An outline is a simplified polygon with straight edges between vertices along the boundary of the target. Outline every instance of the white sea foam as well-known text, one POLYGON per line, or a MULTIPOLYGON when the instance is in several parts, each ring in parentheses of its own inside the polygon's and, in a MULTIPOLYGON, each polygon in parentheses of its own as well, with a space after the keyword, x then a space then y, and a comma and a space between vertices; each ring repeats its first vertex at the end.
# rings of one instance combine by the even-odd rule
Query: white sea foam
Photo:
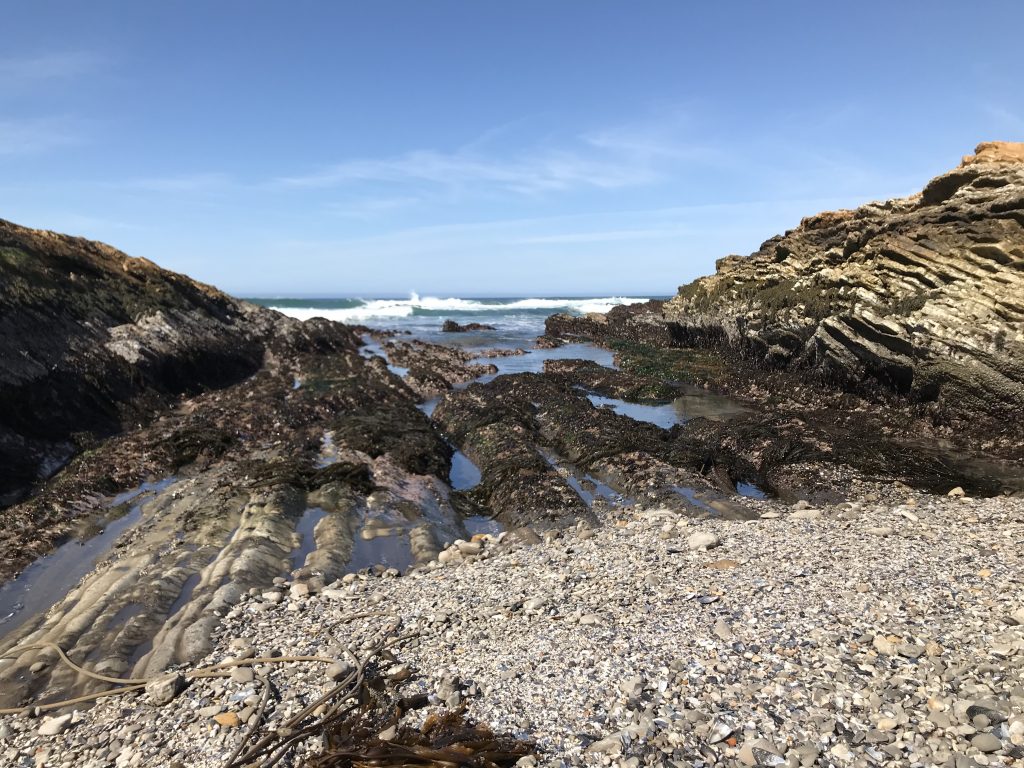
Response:
POLYGON ((421 297, 414 293, 407 299, 382 299, 365 301, 359 306, 347 308, 271 307, 287 315, 302 320, 318 317, 344 322, 358 322, 377 319, 391 319, 409 317, 417 310, 442 313, 482 313, 493 312, 506 314, 531 310, 567 311, 581 314, 594 312, 603 313, 618 305, 642 302, 648 300, 643 298, 621 297, 584 298, 580 299, 534 298, 483 301, 479 300, 455 298, 421 297))
POLYGON ((323 309, 325 308, 272 306, 272 308, 286 315, 303 321, 316 317, 328 319, 334 321, 349 323, 377 319, 390 319, 408 317, 412 315, 414 310, 413 306, 407 301, 390 300, 375 300, 356 307, 323 309))

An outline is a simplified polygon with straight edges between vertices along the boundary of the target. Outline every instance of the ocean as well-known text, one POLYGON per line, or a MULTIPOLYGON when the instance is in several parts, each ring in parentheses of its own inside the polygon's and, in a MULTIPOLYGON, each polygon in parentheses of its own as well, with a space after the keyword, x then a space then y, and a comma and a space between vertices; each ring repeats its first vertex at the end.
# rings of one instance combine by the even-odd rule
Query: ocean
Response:
POLYGON ((374 328, 409 332, 415 338, 434 343, 442 343, 472 348, 531 347, 536 337, 543 333, 545 319, 552 314, 563 312, 578 314, 605 312, 618 305, 643 302, 655 297, 515 297, 503 298, 441 297, 420 296, 414 293, 404 298, 328 298, 308 299, 286 298, 252 298, 248 300, 277 310, 287 315, 304 320, 317 317, 374 328), (495 330, 464 333, 442 333, 442 323, 449 319, 461 324, 477 323, 495 326, 495 330))

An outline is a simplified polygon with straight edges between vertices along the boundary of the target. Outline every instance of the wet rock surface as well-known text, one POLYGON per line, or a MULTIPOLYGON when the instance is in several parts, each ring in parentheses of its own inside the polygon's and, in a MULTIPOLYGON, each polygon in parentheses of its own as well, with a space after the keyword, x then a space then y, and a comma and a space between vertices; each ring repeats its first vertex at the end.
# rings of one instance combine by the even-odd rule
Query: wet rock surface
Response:
POLYGON ((484 375, 496 373, 498 368, 490 364, 473 363, 474 355, 460 349, 415 340, 410 342, 391 341, 384 344, 383 349, 390 363, 408 369, 403 379, 416 394, 425 399, 435 396, 458 384, 464 384, 484 375))
MULTIPOLYGON (((444 539, 453 540, 465 531, 448 500, 447 478, 452 450, 418 408, 410 390, 381 361, 349 353, 295 356, 238 384, 188 400, 147 427, 114 437, 76 459, 35 497, 3 512, 21 537, 56 540, 75 512, 84 514, 114 488, 140 481, 139 475, 173 478, 141 501, 141 518, 91 574, 62 597, 47 615, 34 618, 3 639, 0 648, 44 642, 58 643, 75 662, 89 663, 115 677, 153 672, 207 653, 210 631, 248 589, 265 589, 298 566, 297 578, 313 592, 344 573, 364 542, 381 536, 406 550, 409 564, 431 557, 444 539), (324 513, 311 532, 316 540, 300 564, 293 555, 303 544, 298 530, 306 510, 315 507, 324 513), (31 524, 66 503, 67 522, 41 530, 31 524)), ((43 691, 92 691, 104 685, 50 665, 38 674, 27 671, 41 660, 52 663, 52 650, 35 648, 0 666, 4 705, 27 701, 43 691)), ((3 542, 14 553, 18 543, 12 536, 3 542)), ((6 560, 11 571, 19 557, 14 554, 6 560)))
POLYGON ((595 404, 593 393, 620 396, 630 401, 658 402, 653 396, 670 397, 693 391, 684 385, 638 373, 603 368, 588 361, 547 361, 544 374, 507 375, 446 394, 433 414, 435 422, 481 471, 482 481, 467 497, 510 527, 545 519, 558 526, 579 515, 579 500, 591 504, 581 485, 599 483, 623 498, 690 510, 690 514, 744 516, 742 501, 734 498, 740 488, 754 488, 789 499, 842 500, 840 488, 854 477, 894 477, 915 486, 943 493, 966 482, 972 493, 996 493, 1008 483, 1021 482, 1020 469, 959 464, 948 455, 908 444, 874 411, 852 399, 809 410, 794 402, 767 410, 753 406, 747 411, 730 399, 707 411, 688 414, 682 397, 677 421, 666 429, 595 404))
MULTIPOLYGON (((418 394, 378 357, 361 355, 362 340, 351 328, 319 319, 302 323, 242 302, 99 244, 3 224, 3 368, 0 429, 17 452, 72 436, 67 464, 51 478, 37 481, 28 498, 0 510, 5 535, 0 539, 0 579, 9 580, 34 561, 33 567, 0 590, 0 653, 22 648, 0 663, 0 707, 102 689, 110 684, 54 663, 57 646, 84 667, 114 679, 153 673, 208 653, 211 631, 248 590, 273 591, 274 580, 289 576, 313 594, 346 572, 394 559, 403 569, 433 559, 441 547, 468 535, 448 496, 452 448, 418 407, 418 394), (105 527, 123 518, 128 526, 100 550, 82 547, 94 561, 75 562, 62 582, 63 557, 49 564, 45 555, 65 540, 74 559, 75 540, 92 542, 105 527), (18 603, 19 588, 32 591, 32 609, 18 603), (36 605, 46 594, 54 605, 36 605)), ((465 355, 433 355, 441 388, 465 377, 465 355)))

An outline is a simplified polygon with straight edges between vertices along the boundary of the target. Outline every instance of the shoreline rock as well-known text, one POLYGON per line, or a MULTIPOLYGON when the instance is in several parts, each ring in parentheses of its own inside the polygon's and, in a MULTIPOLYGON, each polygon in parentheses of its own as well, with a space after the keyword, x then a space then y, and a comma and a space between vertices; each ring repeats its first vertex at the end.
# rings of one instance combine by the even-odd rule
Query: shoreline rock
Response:
POLYGON ((460 324, 453 320, 448 319, 444 321, 441 331, 447 333, 461 333, 485 331, 492 331, 496 330, 495 326, 487 324, 472 322, 465 324, 460 324))
POLYGON ((924 419, 975 435, 978 443, 995 443, 1010 455, 1020 455, 1019 435, 1024 427, 1024 226, 1024 144, 985 143, 958 168, 929 182, 920 195, 806 217, 797 228, 769 240, 749 257, 730 256, 718 261, 716 273, 682 287, 670 301, 614 309, 601 318, 554 316, 546 324, 549 337, 628 342, 659 348, 710 349, 761 372, 782 371, 817 379, 824 389, 839 387, 880 402, 892 398, 915 407, 924 419))
POLYGON ((0 360, 0 462, 6 470, 0 475, 0 507, 25 497, 31 487, 45 480, 74 455, 113 434, 145 424, 185 397, 235 384, 259 371, 267 359, 314 348, 339 352, 355 350, 357 341, 347 328, 321 320, 305 326, 272 311, 236 300, 213 288, 96 242, 22 227, 0 219, 0 360))

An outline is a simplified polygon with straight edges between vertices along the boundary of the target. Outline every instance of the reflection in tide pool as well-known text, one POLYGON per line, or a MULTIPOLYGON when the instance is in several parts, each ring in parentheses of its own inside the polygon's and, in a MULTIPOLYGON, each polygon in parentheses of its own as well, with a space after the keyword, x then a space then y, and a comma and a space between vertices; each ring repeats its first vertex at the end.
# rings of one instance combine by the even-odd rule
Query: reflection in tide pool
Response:
POLYGON ((476 358, 471 362, 484 364, 493 363, 498 369, 497 373, 485 375, 476 380, 482 383, 489 382, 501 375, 521 373, 543 373, 545 360, 575 359, 592 361, 606 368, 616 369, 613 358, 613 352, 590 344, 567 344, 553 349, 528 349, 524 355, 492 358, 476 358))
POLYGON ((538 450, 541 456, 567 483, 584 502, 588 507, 592 507, 595 501, 600 498, 617 507, 632 506, 636 501, 620 493, 605 483, 586 473, 582 474, 571 464, 561 461, 557 455, 552 452, 544 450, 538 450))
POLYGON ((654 404, 637 403, 591 394, 587 395, 589 400, 597 407, 608 406, 617 413, 639 421, 651 423, 663 429, 667 429, 695 418, 704 418, 715 421, 725 421, 750 412, 749 408, 728 396, 715 394, 696 388, 689 388, 686 393, 666 403, 654 404))
MULTIPOLYGON (((135 502, 122 516, 109 515, 101 532, 84 541, 73 539, 32 563, 16 578, 0 587, 0 636, 12 631, 23 624, 25 620, 45 611, 64 597, 96 564, 99 560, 110 552, 119 537, 141 520, 144 500, 135 502)), ((137 488, 114 497, 105 507, 110 510, 115 510, 143 495, 147 496, 162 491, 177 479, 172 477, 158 482, 145 483, 137 488)))
POLYGON ((672 405, 678 416, 679 424, 694 418, 704 418, 715 421, 726 421, 752 412, 748 406, 728 396, 707 391, 698 387, 686 386, 683 390, 683 394, 672 401, 672 405))
POLYGON ((653 424, 663 429, 669 429, 679 422, 679 416, 672 403, 653 405, 633 403, 618 399, 589 394, 588 398, 595 407, 610 407, 618 414, 637 420, 653 424))
POLYGON ((617 507, 632 505, 635 501, 622 495, 606 484, 596 479, 591 474, 585 474, 581 480, 571 472, 565 477, 568 483, 590 508, 598 498, 602 499, 617 507))
POLYGON ((397 376, 404 378, 409 372, 408 368, 388 363, 386 354, 381 344, 376 341, 368 334, 363 334, 361 337, 363 344, 359 349, 359 354, 366 359, 370 359, 374 357, 380 357, 386 364, 388 369, 397 376))
POLYGON ((315 532, 316 525, 326 516, 327 512, 318 506, 305 510, 296 527, 296 531, 300 537, 300 542, 290 555, 291 566, 293 570, 303 567, 308 555, 316 549, 315 532))
POLYGON ((697 493, 694 488, 679 486, 671 486, 673 491, 686 499, 694 506, 705 511, 714 516, 718 516, 719 512, 715 508, 711 506, 702 498, 697 493))
POLYGON ((365 539, 361 532, 354 539, 351 558, 346 570, 350 572, 355 572, 378 565, 388 568, 394 567, 404 574, 412 564, 414 560, 407 530, 401 529, 392 532, 388 535, 378 535, 365 539))
POLYGON ((417 408, 423 412, 428 418, 431 418, 440 400, 440 397, 433 397, 417 405, 417 408))
POLYGON ((481 472, 477 467, 462 451, 456 450, 452 457, 450 475, 451 486, 454 490, 463 491, 473 488, 481 481, 481 472))
POLYGON ((472 516, 464 519, 463 523, 468 535, 473 536, 482 534, 497 535, 505 530, 502 524, 490 517, 484 516, 472 516))
POLYGON ((750 498, 759 499, 764 499, 768 498, 768 494, 757 486, 751 483, 740 482, 736 484, 737 492, 739 495, 750 498))
POLYGON ((315 464, 316 468, 323 468, 338 462, 337 448, 333 440, 333 432, 325 432, 321 440, 321 447, 320 454, 315 464))

